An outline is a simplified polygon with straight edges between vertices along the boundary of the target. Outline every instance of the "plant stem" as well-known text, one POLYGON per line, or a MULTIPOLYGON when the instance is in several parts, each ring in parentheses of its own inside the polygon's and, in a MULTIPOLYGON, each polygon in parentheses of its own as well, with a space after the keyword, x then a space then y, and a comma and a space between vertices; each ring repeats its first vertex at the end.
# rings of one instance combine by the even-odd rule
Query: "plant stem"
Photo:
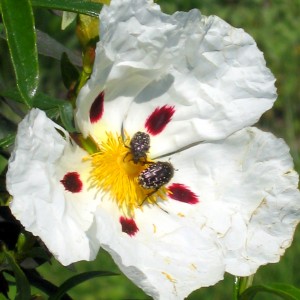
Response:
POLYGON ((238 300, 240 295, 248 288, 252 285, 254 277, 254 275, 252 275, 248 277, 235 277, 234 287, 233 296, 233 300, 238 300))
MULTIPOLYGON (((35 270, 23 270, 27 277, 30 283, 31 284, 47 294, 47 295, 51 295, 55 293, 58 289, 58 287, 50 282, 41 277, 41 275, 35 270)), ((72 299, 69 295, 65 294, 65 295, 61 297, 61 300, 72 300, 72 299)))

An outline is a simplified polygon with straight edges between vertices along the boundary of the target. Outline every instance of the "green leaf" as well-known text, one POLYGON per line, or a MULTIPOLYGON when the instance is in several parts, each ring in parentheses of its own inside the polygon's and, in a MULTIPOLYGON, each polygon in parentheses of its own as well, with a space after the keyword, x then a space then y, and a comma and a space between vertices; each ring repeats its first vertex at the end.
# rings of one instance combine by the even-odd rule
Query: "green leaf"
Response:
POLYGON ((68 102, 65 102, 63 106, 62 104, 59 108, 60 117, 63 124, 63 125, 67 131, 71 132, 75 132, 76 130, 73 124, 73 109, 72 105, 68 102))
POLYGON ((105 0, 99 1, 100 3, 93 2, 89 0, 32 0, 32 5, 46 8, 50 9, 54 9, 72 12, 89 15, 91 16, 98 17, 101 9, 102 8, 102 4, 101 3, 106 4, 110 4, 110 0, 105 0))
POLYGON ((32 105, 32 100, 37 90, 39 79, 38 60, 35 31, 33 14, 30 0, 15 1, 9 0, 1 0, 2 17, 6 32, 7 41, 16 77, 17 85, 23 100, 30 108, 32 105))
POLYGON ((79 78, 80 75, 78 70, 77 69, 71 62, 69 59, 67 54, 65 53, 63 53, 61 60, 61 70, 63 82, 66 88, 69 89, 76 83, 79 78))
MULTIPOLYGON (((4 36, 5 28, 3 24, 1 22, 0 25, 0 35, 1 37, 4 36)), ((1 9, 1 4, 0 7, 1 9)))
POLYGON ((26 255, 35 259, 43 259, 41 260, 46 261, 50 260, 51 257, 50 256, 45 250, 44 248, 40 247, 34 247, 26 252, 26 255))
POLYGON ((283 299, 288 300, 299 300, 300 298, 300 289, 290 285, 281 283, 273 283, 275 284, 263 285, 253 286, 244 291, 239 298, 239 300, 250 300, 254 299, 256 295, 260 292, 263 292, 279 296, 283 299))
POLYGON ((5 299, 9 299, 8 295, 9 289, 9 285, 6 279, 3 274, 3 272, 0 272, 0 297, 2 293, 3 296, 4 294, 5 299))
MULTIPOLYGON (((76 131, 73 124, 73 108, 71 103, 62 99, 58 99, 42 93, 37 93, 33 99, 32 106, 41 109, 45 111, 50 118, 54 118, 59 115, 61 119, 63 125, 67 131, 72 132, 76 131)), ((0 91, 0 95, 2 96, 18 102, 22 102, 22 98, 16 89, 9 89, 11 90, 0 91)))
POLYGON ((85 281, 96 277, 109 276, 115 276, 119 274, 107 271, 90 271, 92 272, 87 272, 76 275, 66 280, 58 289, 54 294, 50 296, 48 300, 58 300, 69 290, 85 281))
POLYGON ((75 132, 76 130, 73 125, 73 108, 70 102, 63 100, 51 97, 45 94, 39 93, 38 93, 34 99, 33 104, 33 106, 44 110, 50 110, 56 107, 57 111, 57 112, 51 112, 55 114, 56 116, 58 112, 59 114, 61 119, 61 121, 66 130, 70 132, 75 132))
POLYGON ((31 292, 29 283, 25 275, 21 269, 16 262, 14 258, 8 251, 4 250, 4 255, 7 261, 12 269, 13 270, 16 282, 17 293, 15 299, 18 300, 26 300, 30 299, 31 295, 31 292))
POLYGON ((18 90, 14 88, 15 89, 4 90, 0 90, 0 96, 7 98, 8 98, 15 101, 20 103, 24 103, 24 102, 21 95, 20 94, 18 90))
POLYGON ((44 110, 55 108, 57 107, 58 109, 61 105, 62 106, 67 104, 70 103, 62 99, 55 98, 46 94, 42 93, 37 93, 37 94, 33 100, 33 106, 37 108, 44 110))
MULTIPOLYGON (((43 110, 51 109, 53 108, 57 108, 65 103, 65 100, 55 98, 45 94, 41 93, 37 93, 33 99, 33 107, 39 108, 43 110)), ((8 98, 17 102, 23 103, 23 100, 18 90, 14 89, 11 89, 7 90, 0 90, 0 95, 6 98, 8 98)))
POLYGON ((5 169, 8 163, 7 159, 1 155, 0 156, 0 174, 2 174, 2 173, 5 169))
POLYGON ((10 146, 14 143, 15 138, 15 134, 10 134, 5 137, 1 139, 0 140, 0 148, 6 148, 10 146))
POLYGON ((17 126, 17 125, 5 116, 0 113, 0 140, 7 137, 7 136, 16 132, 17 126))
POLYGON ((27 252, 32 249, 36 241, 36 238, 31 234, 27 232, 21 232, 18 237, 18 239, 16 245, 16 249, 18 254, 22 254, 27 252))

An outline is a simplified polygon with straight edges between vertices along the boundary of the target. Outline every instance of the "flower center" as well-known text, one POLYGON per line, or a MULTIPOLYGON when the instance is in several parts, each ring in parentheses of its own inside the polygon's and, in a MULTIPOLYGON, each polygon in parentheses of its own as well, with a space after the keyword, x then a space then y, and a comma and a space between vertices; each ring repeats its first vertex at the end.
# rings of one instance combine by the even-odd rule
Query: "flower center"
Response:
POLYGON ((141 161, 134 163, 132 155, 129 148, 125 146, 129 142, 129 137, 124 142, 120 136, 114 135, 108 132, 106 141, 100 144, 100 151, 91 155, 90 158, 92 163, 91 178, 91 186, 98 188, 105 192, 110 194, 111 198, 116 202, 125 215, 130 216, 134 216, 134 210, 141 207, 145 203, 155 204, 159 198, 163 200, 166 199, 167 188, 162 187, 158 190, 152 189, 146 189, 141 186, 138 181, 138 177, 142 171, 150 165, 141 161))

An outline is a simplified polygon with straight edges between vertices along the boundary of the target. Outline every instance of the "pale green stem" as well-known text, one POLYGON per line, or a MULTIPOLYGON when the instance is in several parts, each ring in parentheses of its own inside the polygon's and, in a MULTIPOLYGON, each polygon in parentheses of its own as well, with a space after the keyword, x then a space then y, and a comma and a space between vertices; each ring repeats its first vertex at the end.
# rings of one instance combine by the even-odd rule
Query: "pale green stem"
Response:
POLYGON ((252 275, 248 277, 235 277, 234 287, 233 300, 238 300, 240 295, 248 288, 252 285, 254 277, 254 275, 252 275))

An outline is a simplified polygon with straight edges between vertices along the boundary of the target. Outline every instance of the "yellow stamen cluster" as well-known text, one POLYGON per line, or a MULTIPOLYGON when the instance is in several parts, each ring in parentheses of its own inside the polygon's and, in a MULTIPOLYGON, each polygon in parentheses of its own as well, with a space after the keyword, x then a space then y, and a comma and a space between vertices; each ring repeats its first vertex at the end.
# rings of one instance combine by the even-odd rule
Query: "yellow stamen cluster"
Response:
POLYGON ((92 168, 90 178, 91 182, 91 186, 100 189, 105 192, 110 194, 110 197, 116 202, 123 213, 130 216, 134 216, 134 210, 145 203, 156 204, 158 198, 166 199, 166 190, 165 186, 156 191, 152 189, 145 189, 140 186, 138 182, 138 176, 148 165, 144 162, 134 163, 129 148, 124 144, 128 142, 128 139, 124 142, 120 136, 114 135, 111 133, 107 133, 107 139, 99 145, 100 148, 99 152, 92 154, 90 157, 92 164, 92 168))

